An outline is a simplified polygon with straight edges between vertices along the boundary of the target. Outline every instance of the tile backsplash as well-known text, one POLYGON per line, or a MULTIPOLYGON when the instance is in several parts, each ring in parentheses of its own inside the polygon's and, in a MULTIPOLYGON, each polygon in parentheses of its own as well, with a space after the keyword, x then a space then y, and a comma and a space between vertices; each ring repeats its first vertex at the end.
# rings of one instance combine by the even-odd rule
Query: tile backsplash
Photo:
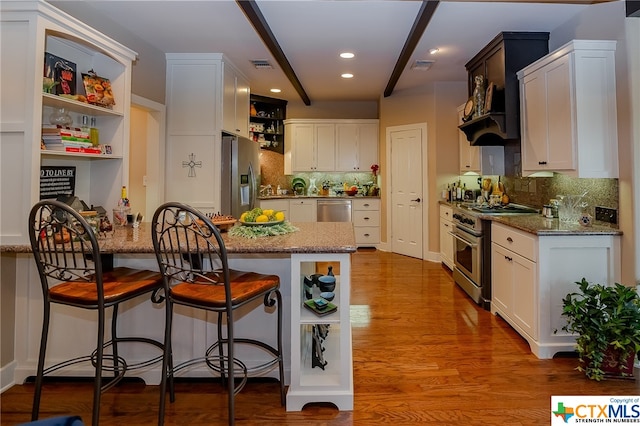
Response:
POLYGON ((575 178, 556 173, 552 177, 537 177, 533 178, 525 177, 500 177, 512 202, 528 205, 533 207, 540 208, 558 195, 579 195, 586 192, 584 200, 589 204, 585 211, 595 217, 595 206, 602 206, 619 210, 618 179, 597 179, 575 178))
POLYGON ((283 155, 269 150, 261 150, 260 156, 261 174, 261 185, 271 185, 274 190, 279 186, 283 189, 291 190, 291 182, 294 177, 302 177, 308 185, 311 179, 315 179, 316 184, 319 188, 323 181, 329 181, 333 185, 338 185, 344 182, 350 185, 357 184, 361 185, 376 182, 376 180, 371 172, 343 173, 326 173, 322 172, 306 173, 297 173, 293 175, 284 175, 284 166, 283 155))

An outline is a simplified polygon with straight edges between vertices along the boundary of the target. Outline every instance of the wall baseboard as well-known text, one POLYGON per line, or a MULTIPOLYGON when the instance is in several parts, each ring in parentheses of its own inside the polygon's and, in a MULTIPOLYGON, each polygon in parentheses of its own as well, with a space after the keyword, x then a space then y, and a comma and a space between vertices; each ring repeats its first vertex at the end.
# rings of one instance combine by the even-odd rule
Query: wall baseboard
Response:
POLYGON ((10 388, 15 384, 14 379, 14 373, 17 366, 17 361, 13 361, 0 368, 0 393, 4 392, 10 388))

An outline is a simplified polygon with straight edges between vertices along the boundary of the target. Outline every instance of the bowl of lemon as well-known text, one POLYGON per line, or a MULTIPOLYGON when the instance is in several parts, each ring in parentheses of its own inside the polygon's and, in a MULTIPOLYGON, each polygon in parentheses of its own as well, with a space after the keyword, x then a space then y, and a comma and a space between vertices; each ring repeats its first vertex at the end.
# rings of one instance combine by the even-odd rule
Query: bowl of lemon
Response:
POLYGON ((276 211, 272 209, 262 209, 258 207, 243 213, 242 214, 239 219, 240 224, 246 226, 271 226, 283 223, 285 219, 284 213, 281 211, 276 211))

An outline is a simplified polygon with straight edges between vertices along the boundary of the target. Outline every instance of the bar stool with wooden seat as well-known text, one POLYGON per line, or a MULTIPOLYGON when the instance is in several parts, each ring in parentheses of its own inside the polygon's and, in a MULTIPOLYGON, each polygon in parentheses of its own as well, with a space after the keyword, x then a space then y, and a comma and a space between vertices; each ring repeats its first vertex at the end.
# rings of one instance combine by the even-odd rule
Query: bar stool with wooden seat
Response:
POLYGON ((149 338, 132 336, 118 337, 118 308, 121 303, 162 289, 162 278, 158 272, 121 267, 104 271, 96 233, 80 214, 64 203, 47 199, 33 205, 29 217, 29 237, 40 280, 44 302, 43 322, 32 411, 32 420, 38 420, 44 376, 81 362, 91 362, 95 370, 93 396, 92 425, 98 425, 101 393, 116 385, 124 376, 127 371, 149 366, 163 358, 161 354, 149 359, 130 364, 118 353, 118 344, 124 342, 140 342, 152 345, 163 351, 163 343, 149 338), (95 350, 90 354, 64 361, 44 368, 50 324, 52 304, 58 304, 97 311, 97 341, 95 350), (110 338, 105 341, 105 327, 109 308, 112 308, 110 338), (107 372, 114 377, 102 379, 102 372, 107 372))
POLYGON ((204 363, 226 382, 228 395, 228 425, 234 424, 235 396, 245 386, 249 374, 271 370, 277 366, 279 373, 281 405, 285 404, 282 340, 282 300, 279 288, 279 276, 234 270, 229 268, 226 247, 219 230, 204 214, 189 206, 178 203, 170 202, 158 207, 152 219, 152 239, 160 270, 164 278, 166 305, 164 377, 161 386, 159 420, 161 426, 164 422, 166 393, 168 380, 171 403, 176 400, 171 380, 177 372, 196 363, 204 363), (201 357, 184 361, 172 367, 172 318, 174 305, 182 305, 217 313, 217 341, 212 343, 201 357), (259 340, 244 338, 237 338, 234 334, 234 310, 261 299, 267 309, 275 307, 277 315, 277 348, 259 340), (235 344, 245 344, 257 346, 270 355, 262 365, 248 367, 234 355, 235 344), (223 325, 226 321, 226 337, 223 332, 223 325))

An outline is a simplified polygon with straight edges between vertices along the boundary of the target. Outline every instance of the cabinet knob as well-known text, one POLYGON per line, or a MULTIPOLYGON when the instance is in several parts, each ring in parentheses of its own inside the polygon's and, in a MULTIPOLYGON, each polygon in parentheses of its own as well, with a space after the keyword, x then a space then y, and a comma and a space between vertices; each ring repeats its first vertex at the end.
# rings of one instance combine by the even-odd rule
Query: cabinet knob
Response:
POLYGON ((464 167, 469 168, 470 168, 470 165, 467 165, 464 167))
POLYGON ((363 235, 366 237, 369 237, 371 235, 367 233, 363 235))
POLYGON ((369 220, 369 217, 364 217, 364 220, 369 220))
POLYGON ((541 165, 545 165, 548 163, 545 161, 539 161, 538 164, 541 165))
POLYGON ((511 243, 513 242, 513 239, 511 237, 507 237, 507 241, 511 243))
POLYGON ((364 207, 368 207, 371 205, 367 203, 366 204, 365 202, 364 207))
POLYGON ((504 256, 507 261, 511 262, 513 259, 511 257, 505 256, 504 256))

